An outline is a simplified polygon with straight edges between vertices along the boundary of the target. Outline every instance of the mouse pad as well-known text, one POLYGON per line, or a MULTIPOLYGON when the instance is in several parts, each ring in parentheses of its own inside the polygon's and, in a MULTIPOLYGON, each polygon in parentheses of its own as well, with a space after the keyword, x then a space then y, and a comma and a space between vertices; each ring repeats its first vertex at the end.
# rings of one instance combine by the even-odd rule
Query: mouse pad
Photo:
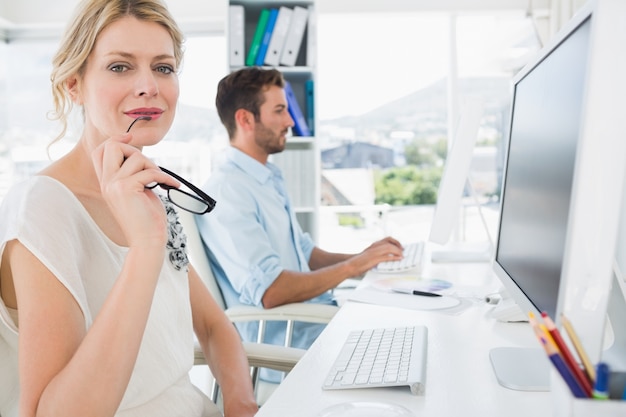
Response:
POLYGON ((345 403, 337 404, 327 408, 317 415, 319 417, 414 417, 414 414, 404 407, 393 403, 373 402, 351 402, 349 403, 345 403))
POLYGON ((349 300, 371 304, 397 307, 416 310, 432 310, 447 309, 458 306, 462 301, 457 298, 449 296, 433 297, 396 293, 389 290, 382 291, 374 287, 366 287, 366 288, 355 290, 348 297, 349 300))
POLYGON ((371 286, 384 291, 392 291, 392 289, 400 289, 415 290, 431 292, 438 292, 449 288, 453 285, 448 281, 437 279, 422 279, 412 276, 399 276, 395 277, 389 277, 380 279, 373 282, 371 286))

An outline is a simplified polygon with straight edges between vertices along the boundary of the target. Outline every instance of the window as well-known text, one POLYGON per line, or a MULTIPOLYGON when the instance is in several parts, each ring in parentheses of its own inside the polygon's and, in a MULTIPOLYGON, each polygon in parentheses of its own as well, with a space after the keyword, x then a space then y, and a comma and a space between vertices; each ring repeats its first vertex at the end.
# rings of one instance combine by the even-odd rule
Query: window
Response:
POLYGON ((46 146, 56 134, 54 127, 46 118, 47 113, 52 107, 51 91, 49 82, 50 70, 50 62, 57 41, 17 42, 2 44, 1 51, 4 56, 0 64, 0 86, 6 94, 1 94, 4 99, 0 108, 0 172, 0 199, 13 183, 37 171, 47 164, 46 146))
POLYGON ((474 96, 480 97, 487 103, 472 167, 472 185, 484 196, 483 201, 496 201, 503 153, 502 144, 508 112, 510 79, 539 45, 533 26, 523 13, 476 14, 453 16, 447 13, 411 13, 363 13, 318 15, 318 140, 321 148, 323 204, 351 204, 371 207, 363 212, 346 213, 350 209, 321 206, 320 244, 329 250, 346 251, 352 242, 353 250, 359 250, 376 238, 390 233, 404 241, 427 240, 439 180, 447 151, 450 110, 456 102, 474 96), (355 150, 367 148, 370 155, 358 161, 366 187, 354 185, 355 150), (458 80, 451 92, 449 75, 456 73, 458 80), (346 224, 350 227, 328 227, 332 224, 346 224))

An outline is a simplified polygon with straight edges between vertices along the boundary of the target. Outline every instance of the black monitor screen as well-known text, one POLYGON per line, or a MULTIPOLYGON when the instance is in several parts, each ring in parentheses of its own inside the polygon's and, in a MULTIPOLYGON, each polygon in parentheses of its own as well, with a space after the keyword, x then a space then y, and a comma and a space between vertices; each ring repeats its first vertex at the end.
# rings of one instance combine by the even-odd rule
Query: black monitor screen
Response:
POLYGON ((539 311, 545 311, 553 318, 556 312, 561 270, 564 252, 574 168, 583 100, 591 19, 587 19, 554 50, 514 83, 514 87, 507 161, 502 194, 500 223, 495 261, 539 311))

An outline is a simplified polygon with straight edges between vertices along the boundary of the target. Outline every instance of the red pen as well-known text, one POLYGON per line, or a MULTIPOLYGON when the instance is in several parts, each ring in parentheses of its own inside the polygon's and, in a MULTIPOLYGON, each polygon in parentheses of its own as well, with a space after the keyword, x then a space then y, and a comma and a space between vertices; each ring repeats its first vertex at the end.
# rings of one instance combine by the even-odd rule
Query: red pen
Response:
POLYGON ((589 397, 592 395, 593 389, 591 382, 582 370, 565 342, 555 324, 546 312, 541 312, 542 318, 550 335, 551 335, 561 354, 566 364, 570 369, 581 386, 589 397))

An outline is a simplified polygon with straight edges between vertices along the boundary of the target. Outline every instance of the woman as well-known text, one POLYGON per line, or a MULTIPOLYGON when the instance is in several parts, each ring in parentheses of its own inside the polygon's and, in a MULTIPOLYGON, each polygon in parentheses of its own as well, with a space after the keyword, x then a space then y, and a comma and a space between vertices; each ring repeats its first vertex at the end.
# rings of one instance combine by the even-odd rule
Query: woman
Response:
POLYGON ((205 416, 220 415, 215 406, 192 385, 187 374, 193 363, 194 330, 212 370, 223 390, 225 416, 253 416, 257 410, 245 356, 237 332, 210 295, 193 268, 187 265, 184 251, 172 241, 181 227, 169 200, 150 187, 156 183, 175 188, 180 185, 141 153, 142 147, 158 144, 173 122, 179 91, 177 73, 182 57, 182 35, 163 3, 158 0, 90 0, 82 1, 53 61, 52 83, 56 114, 65 128, 72 105, 81 106, 85 127, 74 149, 34 177, 14 187, 4 199, 0 214, 0 299, 0 413, 4 417, 18 416, 205 416))

